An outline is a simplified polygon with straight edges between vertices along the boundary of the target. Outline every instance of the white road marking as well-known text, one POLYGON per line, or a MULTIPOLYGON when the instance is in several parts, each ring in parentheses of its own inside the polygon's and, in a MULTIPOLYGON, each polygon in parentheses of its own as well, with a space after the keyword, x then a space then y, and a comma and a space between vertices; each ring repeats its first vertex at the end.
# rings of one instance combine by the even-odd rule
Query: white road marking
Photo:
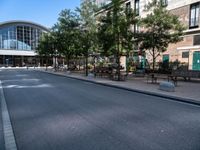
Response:
POLYGON ((13 130, 9 115, 7 106, 6 101, 4 95, 2 84, 1 79, 0 81, 0 90, 1 106, 2 113, 3 127, 4 136, 5 144, 5 150, 17 150, 16 142, 15 139, 13 130))

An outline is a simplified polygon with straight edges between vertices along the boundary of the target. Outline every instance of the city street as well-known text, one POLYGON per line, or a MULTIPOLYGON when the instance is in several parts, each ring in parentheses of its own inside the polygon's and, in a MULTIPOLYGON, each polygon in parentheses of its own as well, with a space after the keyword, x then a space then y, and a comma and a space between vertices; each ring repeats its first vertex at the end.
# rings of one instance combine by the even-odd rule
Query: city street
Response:
MULTIPOLYGON (((0 78, 3 87, 5 98, 10 116, 16 142, 18 150, 200 150, 200 106, 180 102, 119 89, 96 84, 88 82, 45 73, 31 70, 5 70, 0 70, 0 78)), ((2 144, 2 137, 0 134, 0 144, 2 144)))

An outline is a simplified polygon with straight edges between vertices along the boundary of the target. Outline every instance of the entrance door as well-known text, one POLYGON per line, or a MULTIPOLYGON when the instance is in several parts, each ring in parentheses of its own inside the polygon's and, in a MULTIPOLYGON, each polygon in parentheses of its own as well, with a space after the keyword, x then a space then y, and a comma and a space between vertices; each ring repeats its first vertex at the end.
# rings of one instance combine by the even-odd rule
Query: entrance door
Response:
POLYGON ((193 53, 193 70, 200 70, 200 51, 197 51, 193 53))
POLYGON ((5 56, 5 63, 6 67, 14 65, 13 64, 13 57, 11 56, 5 56))
POLYGON ((169 54, 165 54, 164 56, 163 54, 163 63, 169 63, 169 54))

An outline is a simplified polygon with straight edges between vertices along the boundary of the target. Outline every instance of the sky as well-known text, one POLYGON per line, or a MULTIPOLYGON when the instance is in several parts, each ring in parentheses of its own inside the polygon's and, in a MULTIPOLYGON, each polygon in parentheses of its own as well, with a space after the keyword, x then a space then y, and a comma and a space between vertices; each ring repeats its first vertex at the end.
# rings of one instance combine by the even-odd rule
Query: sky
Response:
POLYGON ((0 23, 5 21, 18 20, 22 20, 34 22, 40 24, 49 28, 53 26, 57 21, 58 16, 62 9, 70 9, 74 10, 76 7, 80 7, 80 0, 0 0, 0 23))

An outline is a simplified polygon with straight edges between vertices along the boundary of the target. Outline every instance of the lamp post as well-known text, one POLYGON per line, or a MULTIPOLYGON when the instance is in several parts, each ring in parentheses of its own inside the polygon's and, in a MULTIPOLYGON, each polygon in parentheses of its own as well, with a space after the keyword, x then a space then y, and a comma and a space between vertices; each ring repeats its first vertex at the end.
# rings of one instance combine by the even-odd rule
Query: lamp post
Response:
POLYGON ((86 59, 85 66, 85 75, 88 76, 88 55, 89 51, 88 53, 89 43, 88 35, 88 31, 85 27, 82 31, 84 32, 85 37, 83 38, 85 38, 84 42, 85 42, 83 45, 83 49, 85 52, 84 53, 86 58, 84 59, 86 59))
POLYGON ((86 57, 86 76, 88 76, 88 54, 86 57))
POLYGON ((96 63, 97 59, 96 55, 94 55, 94 77, 96 77, 96 63))
POLYGON ((56 48, 55 53, 55 65, 54 63, 55 67, 55 71, 57 71, 57 56, 58 50, 56 48))
POLYGON ((86 62, 85 63, 85 75, 88 76, 88 50, 86 46, 85 45, 83 46, 85 51, 86 51, 85 55, 86 59, 85 57, 86 61, 85 59, 86 62))

